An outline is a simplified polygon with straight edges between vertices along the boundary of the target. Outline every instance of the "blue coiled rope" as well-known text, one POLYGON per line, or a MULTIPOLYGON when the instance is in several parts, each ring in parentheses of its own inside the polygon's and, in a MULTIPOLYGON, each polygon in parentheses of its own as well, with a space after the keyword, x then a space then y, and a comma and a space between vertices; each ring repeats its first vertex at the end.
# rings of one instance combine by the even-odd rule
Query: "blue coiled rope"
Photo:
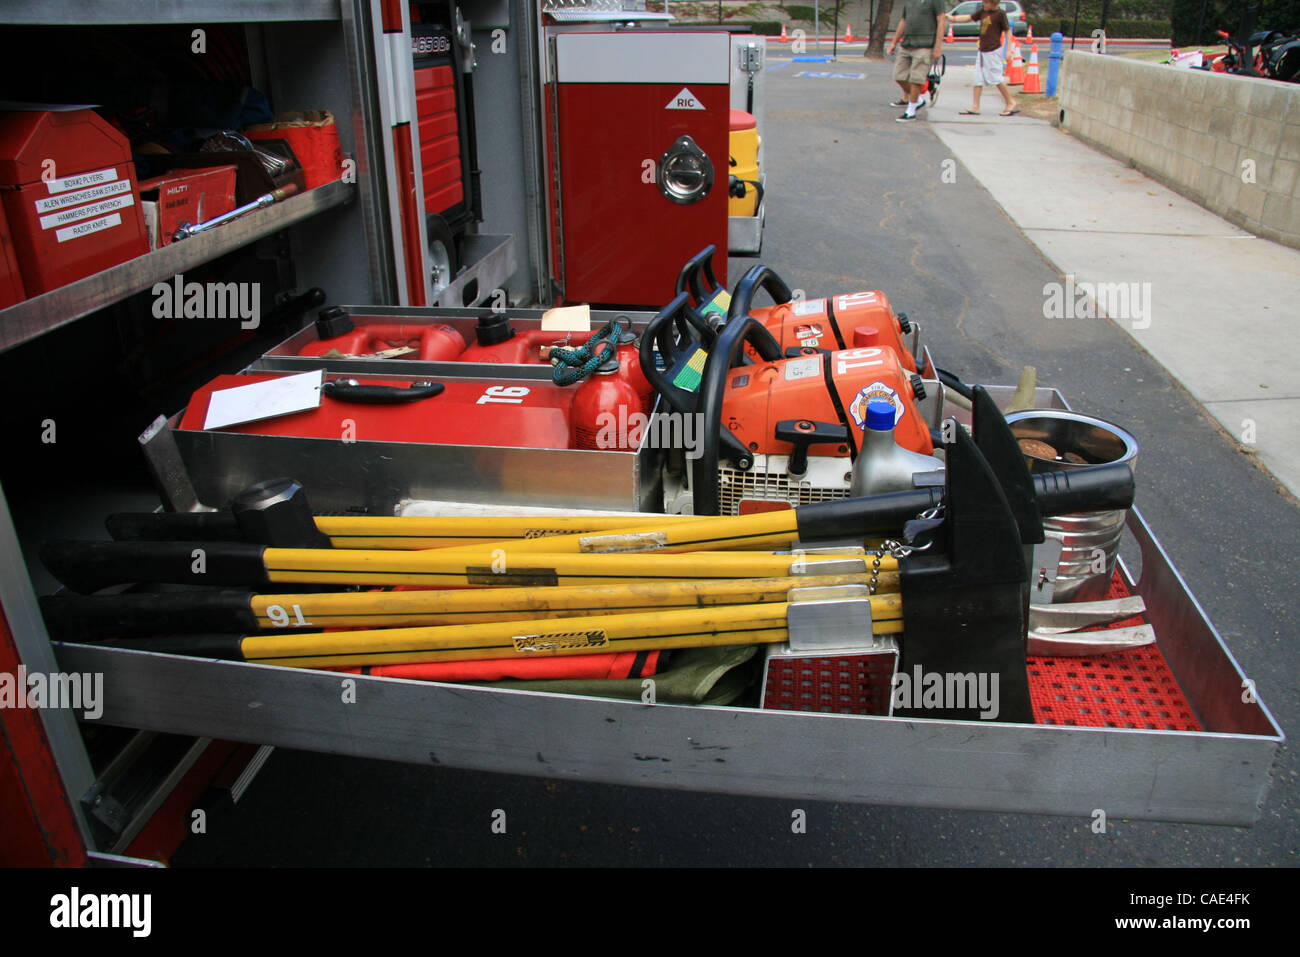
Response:
POLYGON ((566 386, 584 380, 617 351, 618 341, 624 331, 624 321, 630 329, 630 321, 623 316, 611 320, 582 346, 575 348, 554 347, 549 355, 553 366, 552 378, 557 385, 566 386))

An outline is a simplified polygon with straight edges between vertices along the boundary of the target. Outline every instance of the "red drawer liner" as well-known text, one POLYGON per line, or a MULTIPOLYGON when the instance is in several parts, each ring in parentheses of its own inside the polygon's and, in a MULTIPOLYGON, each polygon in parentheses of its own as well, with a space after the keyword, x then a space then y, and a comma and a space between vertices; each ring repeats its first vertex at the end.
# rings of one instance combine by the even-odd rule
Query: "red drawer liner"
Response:
MULTIPOLYGON (((1037 724, 1187 731, 1203 731, 1157 644, 1136 649, 1093 658, 1067 657, 1029 657, 1027 662, 1031 700, 1037 724)), ((1108 598, 1126 597, 1130 592, 1117 571, 1108 598)), ((1135 617, 1106 627, 1126 627, 1145 623, 1143 617, 1135 617)))

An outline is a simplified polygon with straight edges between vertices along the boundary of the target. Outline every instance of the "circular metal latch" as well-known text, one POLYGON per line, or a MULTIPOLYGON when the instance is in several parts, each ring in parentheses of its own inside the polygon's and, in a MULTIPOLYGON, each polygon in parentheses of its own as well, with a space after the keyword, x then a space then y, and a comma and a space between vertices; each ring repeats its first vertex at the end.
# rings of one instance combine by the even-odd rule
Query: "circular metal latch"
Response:
POLYGON ((661 192, 668 200, 681 205, 689 205, 704 199, 714 183, 714 169, 711 160, 690 136, 683 135, 677 139, 661 158, 658 166, 656 179, 661 192))

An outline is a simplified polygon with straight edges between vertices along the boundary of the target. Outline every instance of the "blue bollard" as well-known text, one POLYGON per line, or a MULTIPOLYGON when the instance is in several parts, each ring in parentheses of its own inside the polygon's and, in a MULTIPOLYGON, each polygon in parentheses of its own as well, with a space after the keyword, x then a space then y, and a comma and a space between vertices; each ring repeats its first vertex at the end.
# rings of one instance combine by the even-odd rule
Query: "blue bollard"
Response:
POLYGON ((1063 57, 1063 35, 1059 32, 1053 32, 1050 41, 1049 64, 1045 92, 1045 97, 1051 97, 1056 95, 1058 79, 1061 61, 1063 57))

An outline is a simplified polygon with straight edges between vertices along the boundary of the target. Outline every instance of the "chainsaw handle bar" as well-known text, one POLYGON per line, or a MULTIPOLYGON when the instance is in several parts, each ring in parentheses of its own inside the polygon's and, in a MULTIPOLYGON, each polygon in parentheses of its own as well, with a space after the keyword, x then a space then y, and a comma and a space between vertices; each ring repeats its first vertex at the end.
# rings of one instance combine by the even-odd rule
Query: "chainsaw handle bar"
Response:
POLYGON ((792 298, 792 292, 784 281, 769 267, 763 264, 758 264, 751 268, 738 283, 733 292, 727 315, 728 328, 738 317, 748 315, 756 292, 760 287, 766 290, 777 304, 789 302, 792 298))
MULTIPOLYGON (((734 321, 730 320, 720 332, 704 368, 698 394, 698 408, 701 414, 701 449, 692 466, 692 491, 694 498, 694 513, 698 515, 717 515, 719 506, 718 477, 721 444, 725 437, 735 454, 742 457, 751 457, 750 450, 742 448, 729 431, 722 433, 722 408, 726 383, 732 366, 742 354, 743 345, 747 342, 753 345, 763 363, 782 359, 781 346, 763 324, 746 313, 734 321)), ((757 266, 742 280, 741 285, 760 270, 764 270, 779 283, 779 279, 765 266, 757 266)))
POLYGON ((712 261, 716 251, 715 244, 709 244, 684 264, 679 274, 675 288, 676 293, 689 292, 694 306, 706 305, 723 287, 717 280, 712 268, 712 261))
POLYGON ((685 329, 688 325, 701 334, 699 338, 690 335, 688 330, 683 336, 684 340, 701 344, 712 340, 713 332, 697 325, 699 318, 691 306, 688 292, 680 292, 664 309, 648 322, 642 334, 638 351, 641 369, 646 378, 660 395, 678 412, 694 411, 698 401, 698 394, 676 387, 655 367, 653 347, 657 344, 667 369, 671 369, 680 354, 678 343, 674 341, 673 328, 685 329))

